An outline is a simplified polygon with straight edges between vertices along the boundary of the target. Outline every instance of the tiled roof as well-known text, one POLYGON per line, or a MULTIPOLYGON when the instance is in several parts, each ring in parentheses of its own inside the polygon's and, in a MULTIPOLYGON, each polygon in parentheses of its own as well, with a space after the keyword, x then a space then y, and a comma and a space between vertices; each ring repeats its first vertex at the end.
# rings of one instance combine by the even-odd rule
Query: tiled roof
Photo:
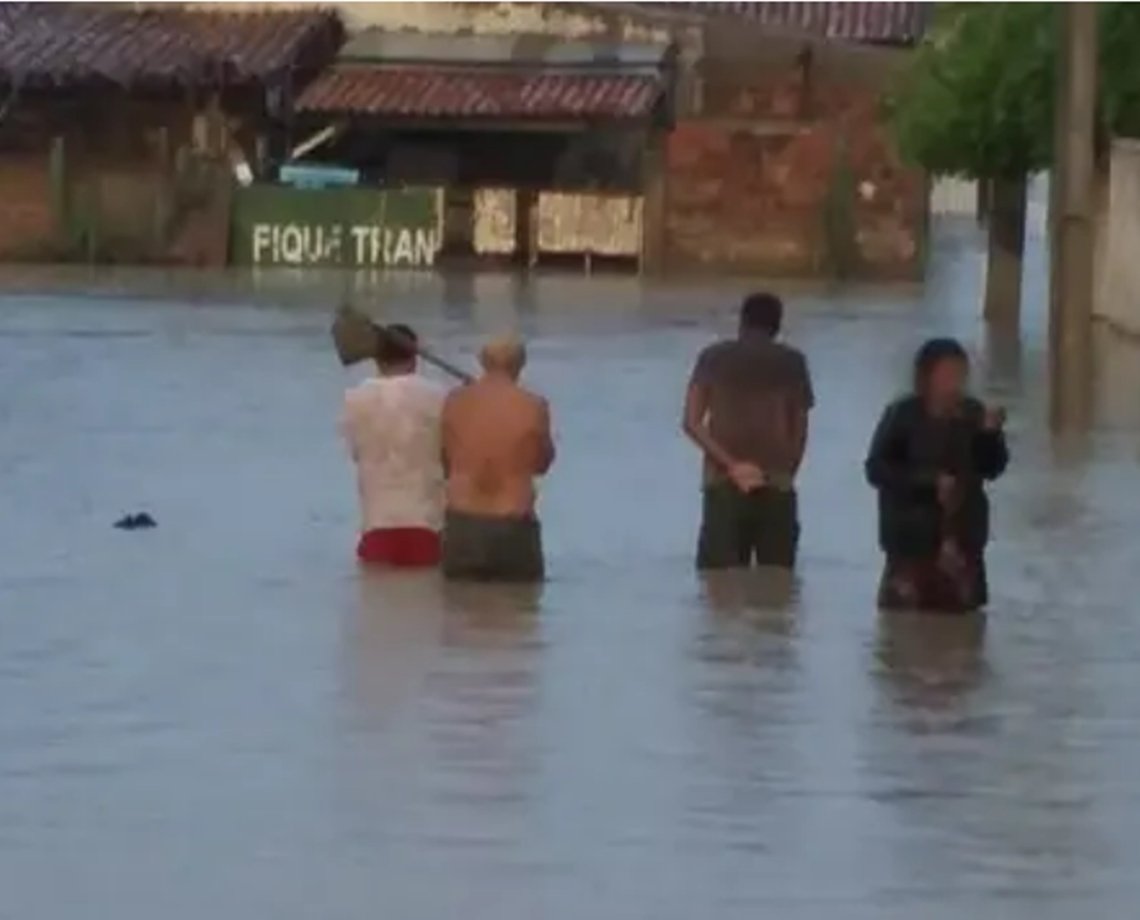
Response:
POLYGON ((120 6, 88 4, 0 3, 0 81, 12 87, 68 89, 84 85, 107 84, 155 89, 181 85, 224 85, 259 82, 295 67, 319 67, 331 60, 344 38, 339 17, 325 10, 296 11, 238 12, 168 8, 134 10, 120 6))
POLYGON ((797 30, 831 39, 870 43, 913 44, 923 36, 932 4, 917 2, 844 2, 839 2, 684 2, 653 5, 660 8, 701 14, 734 16, 775 28, 797 30))
POLYGON ((599 118, 632 119, 648 117, 664 91, 659 77, 645 74, 604 74, 537 70, 499 71, 486 69, 378 68, 346 66, 323 74, 300 97, 297 107, 300 112, 327 114, 364 114, 386 117, 553 119, 599 118))

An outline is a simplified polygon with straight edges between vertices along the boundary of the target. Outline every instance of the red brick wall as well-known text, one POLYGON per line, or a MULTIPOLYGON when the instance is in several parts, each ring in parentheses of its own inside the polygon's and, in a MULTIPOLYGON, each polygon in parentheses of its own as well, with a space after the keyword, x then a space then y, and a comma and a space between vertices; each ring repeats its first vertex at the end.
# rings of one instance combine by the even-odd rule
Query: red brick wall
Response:
POLYGON ((879 93, 874 87, 806 84, 799 68, 755 78, 750 84, 706 83, 706 117, 681 122, 669 139, 667 149, 667 250, 669 265, 799 276, 825 274, 833 263, 834 229, 828 230, 829 193, 837 170, 837 153, 845 144, 853 188, 848 207, 853 232, 854 274, 869 278, 906 278, 919 276, 925 217, 926 180, 919 174, 901 166, 886 129, 879 121, 879 93))
POLYGON ((49 153, 46 147, 41 151, 0 152, 0 199, 3 203, 3 219, 0 223, 0 259, 26 259, 36 257, 51 245, 55 229, 50 190, 49 153))
POLYGON ((4 125, 0 137, 0 198, 4 203, 4 219, 0 224, 0 261, 46 261, 74 259, 120 262, 166 262, 220 265, 226 264, 229 220, 228 172, 210 187, 220 194, 199 195, 174 168, 175 151, 191 144, 191 109, 186 105, 117 100, 66 109, 48 102, 30 103, 19 111, 20 123, 4 125), (57 228, 50 174, 50 148, 56 136, 64 136, 67 224, 57 228))

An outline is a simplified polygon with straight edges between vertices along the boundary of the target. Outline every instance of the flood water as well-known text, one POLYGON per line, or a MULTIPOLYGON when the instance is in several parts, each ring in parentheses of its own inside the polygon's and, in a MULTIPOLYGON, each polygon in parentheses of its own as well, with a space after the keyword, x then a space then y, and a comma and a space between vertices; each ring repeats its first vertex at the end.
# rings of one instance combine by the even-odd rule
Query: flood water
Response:
POLYGON ((551 398, 561 455, 542 495, 551 581, 538 591, 443 586, 433 575, 363 575, 354 564, 355 490, 333 427, 342 389, 355 375, 337 366, 328 341, 329 306, 343 280, 307 275, 238 279, 125 274, 12 280, 0 307, 0 915, 5 920, 228 920, 757 918, 1060 918, 1133 915, 1140 825, 1140 569, 1137 565, 1140 349, 1101 341, 1098 430, 1059 441, 1047 432, 1043 269, 1032 263, 1022 343, 988 333, 977 319, 979 261, 971 241, 949 240, 926 288, 785 291, 789 304, 788 336, 810 355, 819 399, 802 487, 803 561, 795 580, 735 575, 702 582, 690 566, 699 508, 697 456, 677 433, 680 398, 693 355, 715 335, 730 331, 742 284, 641 285, 632 278, 390 278, 358 290, 358 302, 414 323, 439 352, 469 362, 482 334, 516 323, 532 342, 531 382, 551 398), (873 497, 862 481, 862 454, 880 407, 902 384, 913 347, 932 332, 957 333, 976 356, 978 390, 1009 407, 1014 467, 995 490, 989 619, 953 621, 877 614, 873 497), (119 516, 146 509, 160 526, 128 534, 111 528, 119 516))

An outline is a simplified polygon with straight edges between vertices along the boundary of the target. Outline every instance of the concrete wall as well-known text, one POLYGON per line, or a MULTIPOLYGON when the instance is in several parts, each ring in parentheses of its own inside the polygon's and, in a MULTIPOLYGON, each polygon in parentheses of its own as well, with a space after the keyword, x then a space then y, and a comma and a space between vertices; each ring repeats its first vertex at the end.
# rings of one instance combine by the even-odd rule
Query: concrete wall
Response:
POLYGON ((440 3, 408 2, 381 3, 336 3, 350 31, 371 27, 441 33, 490 34, 534 33, 574 37, 607 37, 636 42, 666 42, 670 39, 667 27, 651 24, 627 14, 608 14, 585 5, 528 2, 440 3))
POLYGON ((1107 189, 1103 196, 1099 220, 1097 247, 1097 273, 1098 284, 1094 311, 1097 316, 1130 333, 1140 334, 1140 219, 1140 140, 1115 140, 1112 146, 1107 189))
POLYGON ((930 209, 933 217, 948 216, 978 218, 978 183, 974 180, 963 179, 955 177, 944 176, 932 181, 930 209))
MULTIPOLYGON (((939 177, 931 183, 930 211, 932 218, 978 218, 978 185, 977 181, 951 177, 939 177)), ((1027 240, 1039 240, 1044 238, 1047 232, 1048 214, 1048 174, 1043 172, 1031 177, 1027 191, 1026 230, 1027 240)))

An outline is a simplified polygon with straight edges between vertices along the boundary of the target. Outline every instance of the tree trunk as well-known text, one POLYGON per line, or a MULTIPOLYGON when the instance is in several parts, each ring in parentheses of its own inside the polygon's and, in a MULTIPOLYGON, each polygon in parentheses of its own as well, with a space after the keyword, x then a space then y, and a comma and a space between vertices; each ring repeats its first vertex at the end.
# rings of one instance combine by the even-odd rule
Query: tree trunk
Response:
POLYGON ((1015 179, 1001 178, 992 180, 991 206, 988 227, 988 252, 984 311, 987 320, 1013 326, 1019 322, 1027 201, 1027 177, 1023 176, 1015 179))
POLYGON ((976 179, 976 217, 979 224, 984 225, 988 220, 991 209, 992 199, 992 180, 984 178, 976 179))

